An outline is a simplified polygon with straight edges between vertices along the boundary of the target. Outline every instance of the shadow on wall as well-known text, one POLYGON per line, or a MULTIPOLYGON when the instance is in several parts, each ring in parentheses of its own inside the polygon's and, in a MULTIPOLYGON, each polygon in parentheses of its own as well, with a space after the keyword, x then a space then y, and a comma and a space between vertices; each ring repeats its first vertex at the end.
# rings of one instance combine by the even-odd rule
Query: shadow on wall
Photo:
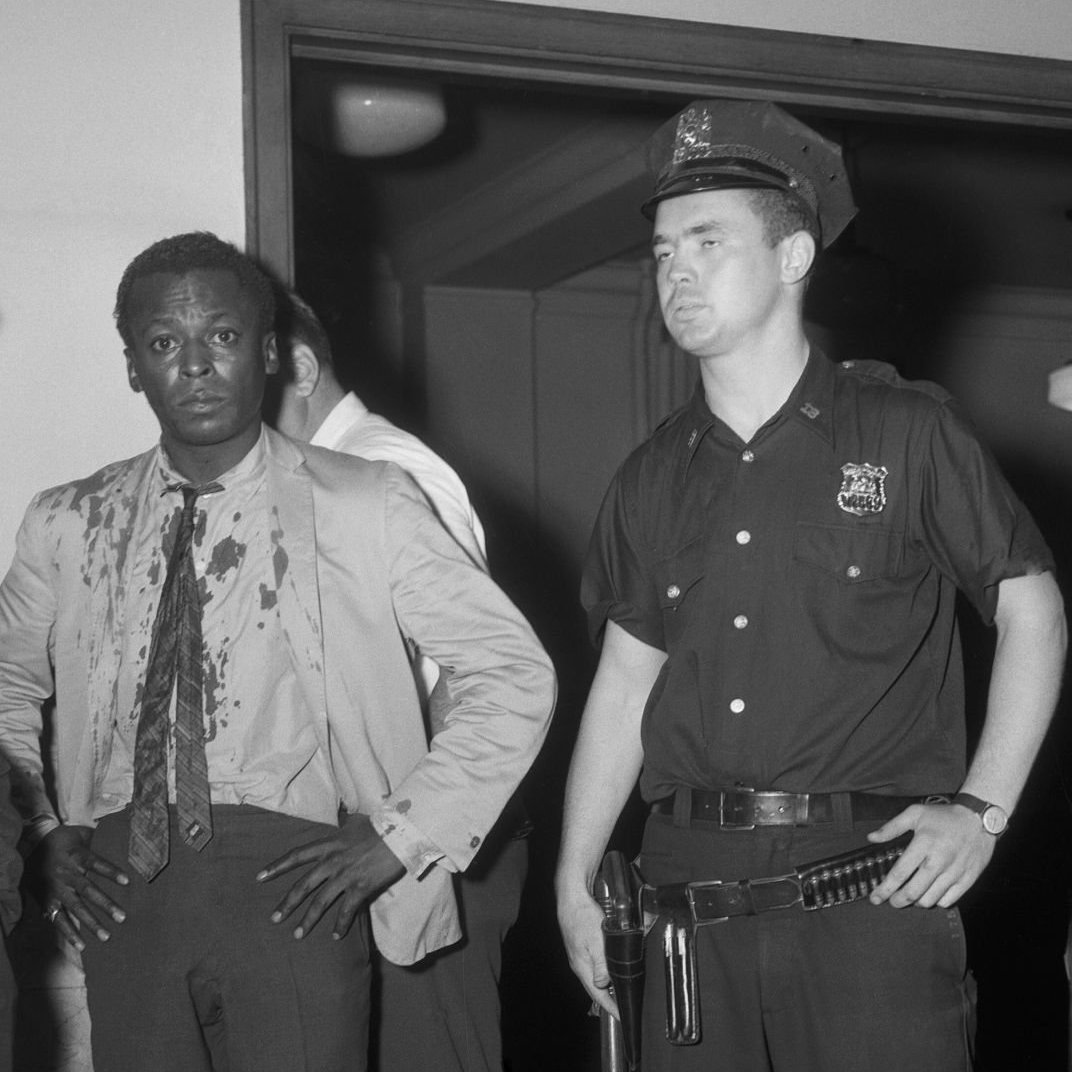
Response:
MULTIPOLYGON (((1072 332, 1072 293, 977 284, 941 264, 909 266, 863 248, 850 230, 845 245, 821 264, 807 299, 812 336, 834 360, 874 359, 892 362, 906 378, 935 380, 956 397, 996 456, 1011 484, 1033 515, 1056 558, 1058 582, 1072 608, 1072 415, 1051 408, 1046 402, 1048 373, 1067 359, 1072 332)), ((969 965, 978 983, 976 1072, 1003 1072, 1021 1066, 1036 1072, 1066 1072, 1069 1067, 1069 986, 1065 960, 1072 882, 1072 701, 1065 695, 1008 832, 999 843, 991 865, 961 905, 968 937, 969 965)), ((960 605, 970 739, 974 743, 985 711, 995 635, 963 600, 960 605)), ((955 227, 922 201, 908 213, 915 220, 955 227)), ((970 261, 971 227, 960 227, 962 260, 970 261)))

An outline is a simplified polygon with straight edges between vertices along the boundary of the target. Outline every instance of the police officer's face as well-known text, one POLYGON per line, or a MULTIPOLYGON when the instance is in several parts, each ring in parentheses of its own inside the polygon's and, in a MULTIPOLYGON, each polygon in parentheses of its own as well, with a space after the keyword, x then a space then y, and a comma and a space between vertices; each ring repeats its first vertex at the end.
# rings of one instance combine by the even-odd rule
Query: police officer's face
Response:
POLYGON ((653 251, 657 268, 657 285, 663 316, 671 335, 682 349, 698 357, 712 357, 761 344, 779 317, 784 302, 782 242, 772 248, 765 239, 763 222, 753 209, 747 191, 732 189, 703 192, 672 198, 659 204, 655 216, 653 251))
POLYGON ((126 351, 129 382, 135 391, 144 392, 161 426, 164 445, 171 449, 198 449, 236 462, 259 435, 261 405, 266 375, 277 370, 274 336, 261 326, 258 305, 229 270, 203 269, 179 275, 156 274, 135 281, 129 298, 130 346, 126 351))

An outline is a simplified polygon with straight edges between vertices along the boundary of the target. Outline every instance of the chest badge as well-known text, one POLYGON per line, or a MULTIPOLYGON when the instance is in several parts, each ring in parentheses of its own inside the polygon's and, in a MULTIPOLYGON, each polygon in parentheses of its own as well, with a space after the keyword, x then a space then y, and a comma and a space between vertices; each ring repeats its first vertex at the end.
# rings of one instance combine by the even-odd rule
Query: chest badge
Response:
POLYGON ((888 469, 883 466, 877 466, 867 463, 846 463, 840 468, 843 475, 842 484, 837 496, 837 504, 843 511, 858 516, 881 513, 886 504, 885 480, 888 475, 888 469))

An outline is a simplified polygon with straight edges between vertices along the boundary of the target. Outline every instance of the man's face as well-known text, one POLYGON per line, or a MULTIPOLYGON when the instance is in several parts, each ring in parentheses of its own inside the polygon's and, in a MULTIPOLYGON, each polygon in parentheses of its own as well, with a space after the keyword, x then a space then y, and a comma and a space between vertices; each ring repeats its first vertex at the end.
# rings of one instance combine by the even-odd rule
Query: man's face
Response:
POLYGON ((273 334, 261 325, 258 306, 230 271, 219 269, 198 269, 182 275, 156 274, 135 281, 128 301, 131 344, 125 351, 131 388, 144 393, 161 426, 163 443, 173 457, 194 451, 199 456, 218 456, 225 468, 236 463, 255 442, 260 430, 260 412, 266 374, 274 373, 278 365, 273 334))
POLYGON ((784 297, 781 281, 781 243, 772 248, 764 238, 763 223, 752 207, 746 190, 731 189, 703 192, 672 198, 657 205, 652 248, 656 263, 658 292, 664 320, 673 338, 683 350, 698 357, 713 357, 761 343, 784 297))

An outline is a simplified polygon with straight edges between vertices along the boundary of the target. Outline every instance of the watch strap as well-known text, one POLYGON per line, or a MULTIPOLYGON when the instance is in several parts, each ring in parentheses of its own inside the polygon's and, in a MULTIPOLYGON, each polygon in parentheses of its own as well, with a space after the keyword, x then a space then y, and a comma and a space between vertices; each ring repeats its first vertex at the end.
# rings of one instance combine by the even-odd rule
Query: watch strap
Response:
POLYGON ((976 796, 966 793, 958 792, 951 799, 951 803, 961 805, 981 816, 991 806, 990 802, 984 800, 976 796))

